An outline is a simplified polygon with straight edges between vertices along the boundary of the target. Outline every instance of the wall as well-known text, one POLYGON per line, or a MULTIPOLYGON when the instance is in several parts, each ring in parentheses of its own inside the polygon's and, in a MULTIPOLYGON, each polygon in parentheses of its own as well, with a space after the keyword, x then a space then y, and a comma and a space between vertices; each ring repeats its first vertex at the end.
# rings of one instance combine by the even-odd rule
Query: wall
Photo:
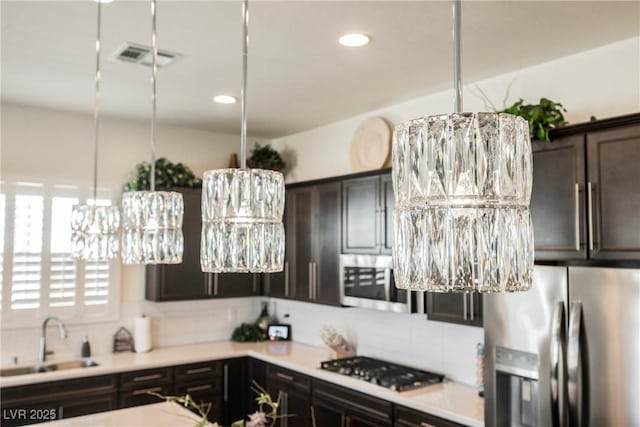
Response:
POLYGON ((427 321, 425 315, 411 314, 403 314, 356 308, 342 308, 285 300, 272 300, 270 313, 276 315, 279 321, 292 324, 292 336, 295 341, 315 345, 323 345, 319 332, 325 324, 331 326, 357 346, 358 354, 384 359, 444 374, 451 379, 473 385, 476 380, 476 344, 483 341, 483 329, 479 328, 432 321, 427 321))
MULTIPOLYGON (((562 103, 567 110, 566 117, 570 123, 587 122, 592 115, 603 118, 631 113, 640 111, 640 37, 637 37, 535 66, 476 82, 467 84, 464 89, 464 111, 490 111, 492 107, 486 106, 481 91, 499 109, 505 108, 504 98, 508 93, 507 106, 521 97, 528 103, 536 103, 542 96, 562 103)), ((274 140, 273 147, 284 153, 288 165, 292 166, 287 175, 288 183, 351 173, 350 160, 350 146, 352 137, 359 124, 367 117, 380 115, 394 125, 418 117, 452 112, 454 96, 453 90, 448 90, 370 112, 301 133, 274 140)))
MULTIPOLYGON (((121 276, 119 317, 113 322, 78 324, 68 325, 69 338, 62 342, 53 331, 49 331, 49 346, 61 357, 79 355, 82 336, 89 335, 94 353, 111 352, 112 336, 121 325, 132 330, 133 318, 143 313, 152 316, 153 340, 155 345, 162 346, 213 340, 228 339, 234 327, 243 321, 254 321, 259 312, 258 298, 186 302, 156 303, 144 301, 144 268, 140 266, 121 266, 121 276)), ((2 113, 0 177, 5 181, 42 181, 91 187, 93 174, 93 120, 91 116, 13 105, 2 104, 2 113)), ((136 164, 149 158, 149 140, 150 130, 148 122, 107 119, 102 120, 100 152, 99 186, 112 192, 114 201, 119 200, 122 186, 129 178, 136 164)), ((205 169, 226 167, 231 153, 237 150, 239 140, 237 136, 170 126, 159 126, 157 136, 157 156, 185 163, 200 177, 205 169)), ((1 363, 8 363, 16 355, 21 361, 34 360, 37 356, 39 328, 3 329, 1 333, 1 363)))

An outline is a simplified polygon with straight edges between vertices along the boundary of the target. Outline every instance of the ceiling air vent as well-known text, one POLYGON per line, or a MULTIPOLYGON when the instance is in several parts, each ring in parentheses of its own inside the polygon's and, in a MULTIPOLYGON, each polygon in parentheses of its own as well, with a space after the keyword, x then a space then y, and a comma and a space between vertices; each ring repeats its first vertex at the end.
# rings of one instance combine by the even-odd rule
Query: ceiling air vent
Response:
MULTIPOLYGON (((122 45, 114 52, 113 57, 118 60, 148 66, 152 66, 152 58, 151 47, 127 42, 122 45)), ((158 67, 166 67, 182 57, 181 54, 158 49, 158 54, 157 63, 158 67)))

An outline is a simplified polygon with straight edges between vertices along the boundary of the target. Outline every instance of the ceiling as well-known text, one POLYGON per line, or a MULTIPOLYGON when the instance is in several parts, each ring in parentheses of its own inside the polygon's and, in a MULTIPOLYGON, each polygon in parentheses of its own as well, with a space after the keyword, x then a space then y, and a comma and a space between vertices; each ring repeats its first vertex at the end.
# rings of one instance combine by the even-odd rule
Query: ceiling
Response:
MULTIPOLYGON (((250 3, 248 110, 249 134, 269 138, 285 136, 372 110, 452 87, 451 2, 404 1, 254 1, 250 3), (345 48, 336 43, 339 36, 348 32, 363 32, 373 37, 370 45, 360 48, 345 48)), ((465 1, 463 5, 462 38, 463 80, 470 82, 640 35, 640 2, 586 1, 465 1)), ((1 1, 1 65, 2 101, 89 113, 93 111, 96 20, 97 4, 91 1, 1 1)), ((241 60, 241 3, 237 1, 158 1, 158 47, 185 55, 177 62, 158 71, 158 117, 160 122, 233 133, 239 133, 239 104, 221 106, 210 101, 213 95, 223 93, 239 96, 241 60)), ((150 68, 116 61, 109 56, 124 42, 149 45, 151 28, 149 1, 116 0, 103 6, 102 110, 105 115, 148 120, 150 113, 150 68)))

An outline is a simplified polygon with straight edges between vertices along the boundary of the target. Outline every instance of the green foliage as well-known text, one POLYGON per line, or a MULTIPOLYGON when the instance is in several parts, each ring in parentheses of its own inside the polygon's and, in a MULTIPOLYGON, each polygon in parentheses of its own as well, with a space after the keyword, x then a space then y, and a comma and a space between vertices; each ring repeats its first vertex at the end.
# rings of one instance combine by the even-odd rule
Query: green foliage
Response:
POLYGON ((256 143, 247 162, 249 167, 253 168, 266 169, 280 171, 285 169, 286 165, 279 153, 268 144, 262 146, 258 143, 256 143))
POLYGON ((231 339, 232 341, 241 342, 260 342, 265 340, 265 335, 258 325, 254 323, 243 323, 233 331, 231 339))
MULTIPOLYGON (((155 164, 155 186, 164 188, 181 187, 185 187, 192 188, 201 186, 201 180, 194 175, 190 168, 181 163, 175 164, 165 158, 158 158, 155 164)), ((142 191, 150 189, 151 166, 149 162, 143 162, 136 165, 135 178, 125 185, 124 191, 142 191)))
POLYGON ((530 137, 534 139, 550 141, 548 133, 550 129, 561 127, 567 124, 564 117, 563 112, 566 112, 561 103, 557 103, 546 98, 541 98, 540 103, 535 105, 527 104, 521 99, 502 112, 522 117, 529 122, 530 137))

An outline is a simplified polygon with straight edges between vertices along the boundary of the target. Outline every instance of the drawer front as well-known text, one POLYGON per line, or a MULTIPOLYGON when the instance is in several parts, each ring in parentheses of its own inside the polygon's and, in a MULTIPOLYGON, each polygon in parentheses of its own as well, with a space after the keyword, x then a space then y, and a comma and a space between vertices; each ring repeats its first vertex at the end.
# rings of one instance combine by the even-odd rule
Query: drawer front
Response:
POLYGON ((216 360, 211 362, 207 362, 184 365, 182 365, 175 367, 175 377, 176 383, 195 379, 208 378, 212 380, 221 376, 222 368, 222 364, 216 360))
POLYGON ((160 403, 162 399, 149 393, 157 393, 166 396, 173 394, 171 384, 163 384, 161 385, 141 385, 136 388, 120 392, 119 399, 119 408, 124 408, 149 404, 160 403))
POLYGON ((314 380, 312 396, 314 400, 319 399, 326 402, 330 402, 337 408, 343 408, 347 413, 360 414, 377 420, 386 422, 391 421, 393 416, 392 403, 388 401, 372 397, 368 395, 322 381, 314 380))
POLYGON ((193 401, 200 405, 211 405, 209 412, 209 420, 218 422, 221 420, 222 390, 222 385, 220 380, 215 380, 214 382, 202 381, 198 382, 191 382, 187 384, 176 384, 174 392, 175 396, 182 396, 189 394, 193 401))
POLYGON ((293 387, 306 391, 310 390, 310 378, 303 374, 273 365, 267 365, 267 382, 274 381, 274 380, 284 384, 287 384, 293 387))
POLYGON ((398 427, 463 427, 460 424, 428 414, 412 409, 396 405, 395 408, 395 426, 398 427))
POLYGON ((120 390, 126 389, 125 390, 137 388, 137 389, 171 383, 173 380, 173 368, 169 367, 170 368, 151 369, 147 370, 124 373, 120 375, 120 390))
POLYGON ((63 397, 84 396, 88 395, 108 393, 117 391, 117 375, 105 375, 103 376, 93 376, 70 380, 49 382, 36 384, 12 387, 0 388, 0 396, 3 406, 12 404, 13 402, 25 405, 42 401, 51 401, 63 397))

